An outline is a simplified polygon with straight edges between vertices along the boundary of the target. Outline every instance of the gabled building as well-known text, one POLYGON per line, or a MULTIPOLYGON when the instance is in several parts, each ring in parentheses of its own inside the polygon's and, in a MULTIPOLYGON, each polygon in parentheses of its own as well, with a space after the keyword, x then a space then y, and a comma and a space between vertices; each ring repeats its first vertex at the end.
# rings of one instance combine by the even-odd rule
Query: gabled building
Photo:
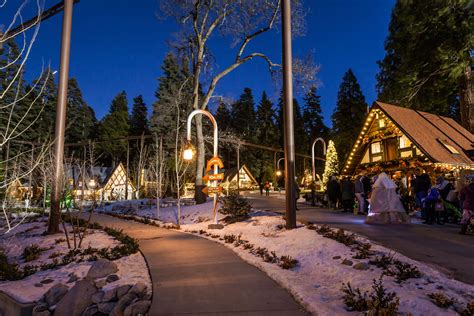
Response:
POLYGON ((342 171, 343 175, 351 175, 363 173, 377 173, 381 171, 406 171, 421 166, 430 171, 448 172, 463 169, 474 169, 474 135, 465 129, 454 120, 450 118, 402 107, 392 105, 380 102, 375 102, 370 111, 342 171))
POLYGON ((242 165, 238 171, 237 167, 226 169, 224 173, 224 179, 221 184, 227 192, 238 189, 243 190, 247 190, 252 189, 258 186, 258 183, 246 165, 242 165))

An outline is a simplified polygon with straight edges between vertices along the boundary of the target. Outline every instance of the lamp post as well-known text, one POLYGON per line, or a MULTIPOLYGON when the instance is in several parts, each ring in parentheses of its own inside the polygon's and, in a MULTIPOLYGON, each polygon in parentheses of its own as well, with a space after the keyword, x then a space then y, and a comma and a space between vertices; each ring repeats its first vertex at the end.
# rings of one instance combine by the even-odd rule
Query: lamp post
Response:
POLYGON ((281 176, 282 174, 280 167, 280 161, 284 160, 284 158, 280 158, 277 162, 277 169, 276 174, 277 176, 281 176))
MULTIPOLYGON (((192 160, 194 154, 192 149, 190 145, 191 143, 191 126, 193 117, 198 114, 202 114, 207 116, 213 124, 214 130, 213 153, 213 157, 218 157, 218 128, 217 123, 215 119, 211 113, 205 110, 197 109, 190 113, 187 120, 187 147, 183 153, 183 158, 186 160, 192 160)), ((214 207, 213 211, 214 219, 214 225, 218 225, 217 218, 217 197, 218 193, 214 193, 214 207)), ((214 174, 217 175, 218 173, 218 164, 214 164, 214 174)), ((219 180, 214 180, 214 186, 217 186, 219 180)))
POLYGON ((319 137, 315 139, 312 145, 312 179, 314 182, 316 178, 315 163, 315 146, 318 141, 322 142, 323 146, 323 155, 326 155, 326 144, 324 140, 324 139, 319 137))

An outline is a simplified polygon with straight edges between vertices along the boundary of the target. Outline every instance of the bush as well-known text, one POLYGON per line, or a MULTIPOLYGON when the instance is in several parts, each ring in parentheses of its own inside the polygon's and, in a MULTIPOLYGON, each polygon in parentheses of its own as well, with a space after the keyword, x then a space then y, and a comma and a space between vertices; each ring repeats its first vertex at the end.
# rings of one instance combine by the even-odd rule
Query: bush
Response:
POLYGON ((353 289, 349 282, 347 284, 343 284, 342 291, 344 294, 343 299, 347 309, 350 311, 366 312, 367 315, 379 316, 380 315, 387 316, 398 315, 399 299, 396 294, 397 293, 387 291, 382 282, 382 277, 380 277, 378 281, 373 279, 372 291, 369 295, 368 291, 362 293, 360 289, 358 288, 353 289))
POLYGON ((452 299, 448 297, 444 294, 440 292, 436 293, 431 293, 427 295, 436 306, 443 308, 447 308, 453 305, 454 303, 453 299, 452 299))
POLYGON ((23 251, 23 255, 22 255, 26 263, 27 262, 28 262, 38 259, 42 251, 46 250, 40 247, 36 244, 32 244, 32 245, 25 247, 23 251))
POLYGON ((421 273, 416 266, 396 260, 395 261, 394 263, 395 271, 391 270, 390 273, 396 277, 396 282, 398 283, 402 283, 402 282, 411 278, 417 278, 421 277, 421 273))
POLYGON ((374 260, 370 260, 368 263, 384 270, 388 269, 393 263, 393 255, 390 255, 382 254, 382 256, 377 256, 374 260))
POLYGON ((466 308, 459 312, 460 315, 463 316, 470 316, 474 315, 474 300, 468 303, 467 302, 466 308))
POLYGON ((247 199, 235 193, 231 193, 231 194, 227 196, 220 199, 222 205, 219 210, 219 214, 220 213, 228 216, 224 219, 226 222, 230 221, 232 222, 238 220, 243 220, 249 217, 249 213, 251 209, 251 205, 247 199))
POLYGON ((279 266, 284 269, 291 269, 297 266, 298 262, 299 261, 295 259, 290 256, 281 256, 279 266))
POLYGON ((373 253, 371 250, 371 244, 369 243, 359 243, 355 248, 356 251, 357 249, 357 252, 355 256, 352 257, 355 259, 366 259, 373 255, 373 253))

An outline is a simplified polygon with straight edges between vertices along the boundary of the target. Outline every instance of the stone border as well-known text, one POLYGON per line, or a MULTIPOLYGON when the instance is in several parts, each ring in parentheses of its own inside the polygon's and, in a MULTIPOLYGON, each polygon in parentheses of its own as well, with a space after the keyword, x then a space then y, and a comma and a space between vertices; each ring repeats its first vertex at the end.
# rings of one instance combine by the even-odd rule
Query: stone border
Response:
POLYGON ((36 303, 22 303, 17 301, 1 290, 0 291, 0 316, 27 316, 32 315, 33 308, 36 303))

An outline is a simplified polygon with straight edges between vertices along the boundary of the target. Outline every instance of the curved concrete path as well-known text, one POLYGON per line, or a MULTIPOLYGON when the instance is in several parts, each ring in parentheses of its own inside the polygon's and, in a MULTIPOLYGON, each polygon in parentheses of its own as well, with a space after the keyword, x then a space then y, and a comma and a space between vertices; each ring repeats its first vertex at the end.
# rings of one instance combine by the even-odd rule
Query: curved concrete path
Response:
POLYGON ((123 220, 104 215, 94 214, 92 221, 102 225, 121 229, 129 235, 139 240, 140 248, 146 258, 150 271, 153 284, 153 299, 149 315, 277 315, 302 315, 306 313, 302 307, 295 302, 291 295, 263 272, 239 258, 233 251, 218 243, 188 234, 123 220))

